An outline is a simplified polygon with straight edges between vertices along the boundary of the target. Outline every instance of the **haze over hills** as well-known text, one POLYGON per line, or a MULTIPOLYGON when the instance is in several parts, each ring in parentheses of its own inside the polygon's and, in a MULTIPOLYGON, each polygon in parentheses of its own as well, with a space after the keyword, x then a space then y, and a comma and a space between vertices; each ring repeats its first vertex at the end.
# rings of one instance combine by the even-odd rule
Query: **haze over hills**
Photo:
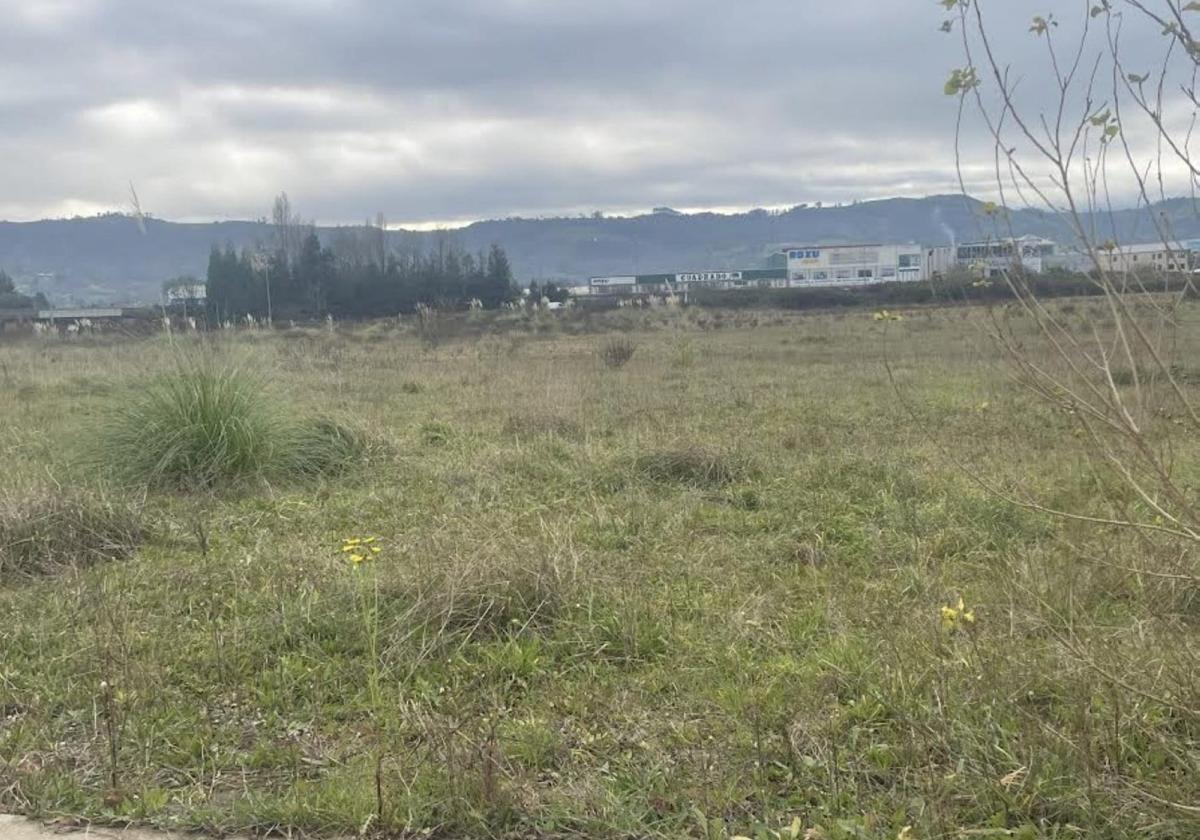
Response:
MULTIPOLYGON (((956 194, 915 199, 896 198, 831 207, 800 206, 784 212, 753 211, 734 215, 654 213, 641 216, 491 220, 444 232, 388 231, 389 246, 394 249, 427 249, 446 238, 474 252, 498 243, 507 250, 516 276, 523 284, 532 279, 579 282, 592 275, 758 267, 783 245, 857 242, 943 244, 975 238, 992 223, 983 216, 980 202, 956 194)), ((187 274, 204 277, 211 246, 256 247, 271 240, 271 226, 263 222, 176 223, 147 218, 144 234, 133 218, 113 214, 96 217, 0 224, 0 264, 28 291, 41 291, 55 302, 155 302, 164 280, 187 274)), ((1097 230, 1123 243, 1156 239, 1144 211, 1124 210, 1097 220, 1097 230)), ((1071 239, 1061 218, 1032 209, 1012 212, 1012 229, 1017 235, 1034 234, 1066 242, 1071 239)), ((1200 222, 1189 200, 1172 199, 1157 207, 1180 238, 1200 237, 1200 222)), ((339 227, 317 227, 325 243, 335 243, 339 227)))

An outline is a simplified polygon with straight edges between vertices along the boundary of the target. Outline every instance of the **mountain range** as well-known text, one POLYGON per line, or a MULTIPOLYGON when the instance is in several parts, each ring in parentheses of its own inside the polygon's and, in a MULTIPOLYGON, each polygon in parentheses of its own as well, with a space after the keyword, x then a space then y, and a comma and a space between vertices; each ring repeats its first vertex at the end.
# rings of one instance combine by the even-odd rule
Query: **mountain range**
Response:
MULTIPOLYGON (((785 245, 916 242, 929 246, 978 239, 996 223, 983 202, 957 194, 914 199, 895 198, 835 206, 801 205, 785 211, 755 210, 738 214, 680 214, 665 208, 635 217, 523 218, 483 221, 450 231, 422 232, 388 230, 388 243, 391 248, 427 249, 443 238, 474 252, 498 243, 507 251, 517 279, 524 283, 532 279, 577 283, 597 275, 762 267, 785 245)), ((111 214, 88 218, 0 223, 0 264, 25 291, 41 291, 56 303, 157 302, 163 281, 186 274, 203 278, 211 246, 258 247, 272 239, 272 227, 265 221, 181 223, 111 214)), ((1096 218, 1097 236, 1125 243, 1156 240, 1145 208, 1116 211, 1096 218)), ((1072 238, 1062 218, 1049 212, 1021 208, 1010 212, 1011 228, 1016 235, 1036 234, 1068 244, 1072 238)), ((1189 199, 1169 199, 1151 209, 1168 222, 1178 239, 1200 238, 1200 214, 1189 199)), ((323 242, 333 243, 342 227, 317 227, 323 242)))

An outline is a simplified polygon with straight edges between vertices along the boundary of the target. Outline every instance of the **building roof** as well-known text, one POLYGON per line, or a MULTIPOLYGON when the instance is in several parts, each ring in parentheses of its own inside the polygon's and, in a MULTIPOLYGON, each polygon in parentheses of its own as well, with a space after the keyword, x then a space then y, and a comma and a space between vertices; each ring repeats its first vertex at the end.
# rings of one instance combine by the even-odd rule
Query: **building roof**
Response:
POLYGON ((1186 253, 1192 249, 1179 242, 1164 244, 1162 240, 1156 242, 1119 245, 1111 252, 1115 254, 1136 254, 1145 253, 1164 252, 1168 251, 1186 253))

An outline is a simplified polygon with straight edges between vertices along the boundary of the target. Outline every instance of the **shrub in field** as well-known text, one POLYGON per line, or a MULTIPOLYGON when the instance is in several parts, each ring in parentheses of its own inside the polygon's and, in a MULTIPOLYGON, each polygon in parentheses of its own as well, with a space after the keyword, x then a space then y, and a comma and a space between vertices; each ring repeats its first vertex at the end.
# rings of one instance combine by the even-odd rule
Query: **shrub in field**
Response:
POLYGON ((661 482, 675 483, 704 488, 725 486, 747 477, 750 471, 748 465, 741 459, 697 447, 677 448, 655 450, 636 457, 633 464, 635 472, 648 479, 661 482))
POLYGON ((0 583, 13 579, 47 575, 71 568, 79 568, 128 557, 147 538, 147 530, 137 509, 98 495, 89 495, 48 487, 0 496, 0 583))
POLYGON ((601 348, 600 355, 602 360, 606 367, 613 369, 621 368, 632 359, 636 351, 636 344, 630 339, 622 337, 609 339, 601 348))
POLYGON ((175 368, 153 380, 112 411, 101 426, 93 458, 118 481, 133 485, 179 489, 196 489, 242 484, 258 480, 284 480, 337 470, 365 448, 361 437, 328 420, 297 420, 287 405, 277 400, 262 380, 245 368, 203 360, 182 360, 175 368))

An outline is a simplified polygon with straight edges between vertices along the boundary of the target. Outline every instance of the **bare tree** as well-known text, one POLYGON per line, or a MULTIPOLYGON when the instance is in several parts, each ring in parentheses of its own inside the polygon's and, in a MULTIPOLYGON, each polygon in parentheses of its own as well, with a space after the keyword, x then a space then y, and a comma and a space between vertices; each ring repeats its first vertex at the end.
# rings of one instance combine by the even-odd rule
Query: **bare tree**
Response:
POLYGON ((275 251, 289 268, 294 265, 299 256, 307 225, 295 211, 285 190, 275 197, 273 204, 271 222, 273 229, 275 251))
MULTIPOLYGON (((956 157, 964 193, 963 155, 965 118, 974 112, 991 147, 996 201, 985 204, 979 218, 981 236, 1015 243, 1012 209, 1036 206, 1062 219, 1104 305, 1105 319, 1079 324, 1050 309, 1036 295, 1019 257, 1002 276, 1038 337, 1038 350, 1033 353, 1008 325, 993 321, 993 333, 1025 384, 1071 419, 1095 468, 1117 478, 1124 492, 1110 496, 1106 511, 1050 510, 1057 515, 1200 543, 1198 506, 1179 475, 1177 440, 1200 432, 1200 412, 1188 387, 1179 339, 1181 304, 1193 293, 1191 249, 1180 241, 1167 198, 1175 190, 1193 195, 1186 212, 1196 213, 1195 190, 1198 173, 1189 151, 1197 110, 1195 86, 1200 50, 1187 29, 1185 14, 1200 4, 1163 0, 1157 10, 1138 0, 1080 5, 1081 15, 1069 31, 1052 16, 1033 18, 1026 33, 1044 44, 1044 64, 1033 68, 1005 63, 999 53, 998 38, 983 0, 942 0, 957 16, 942 25, 945 31, 958 31, 967 65, 952 72, 945 93, 960 96, 956 157), (1167 258, 1144 269, 1127 257, 1131 226, 1114 211, 1120 196, 1132 201, 1144 223, 1147 236, 1160 243, 1167 258), (1159 36, 1153 72, 1132 72, 1123 45, 1132 29, 1139 28, 1138 47, 1145 53, 1147 24, 1159 36)), ((1017 500, 1029 506, 1048 509, 1027 495, 1017 500)))

